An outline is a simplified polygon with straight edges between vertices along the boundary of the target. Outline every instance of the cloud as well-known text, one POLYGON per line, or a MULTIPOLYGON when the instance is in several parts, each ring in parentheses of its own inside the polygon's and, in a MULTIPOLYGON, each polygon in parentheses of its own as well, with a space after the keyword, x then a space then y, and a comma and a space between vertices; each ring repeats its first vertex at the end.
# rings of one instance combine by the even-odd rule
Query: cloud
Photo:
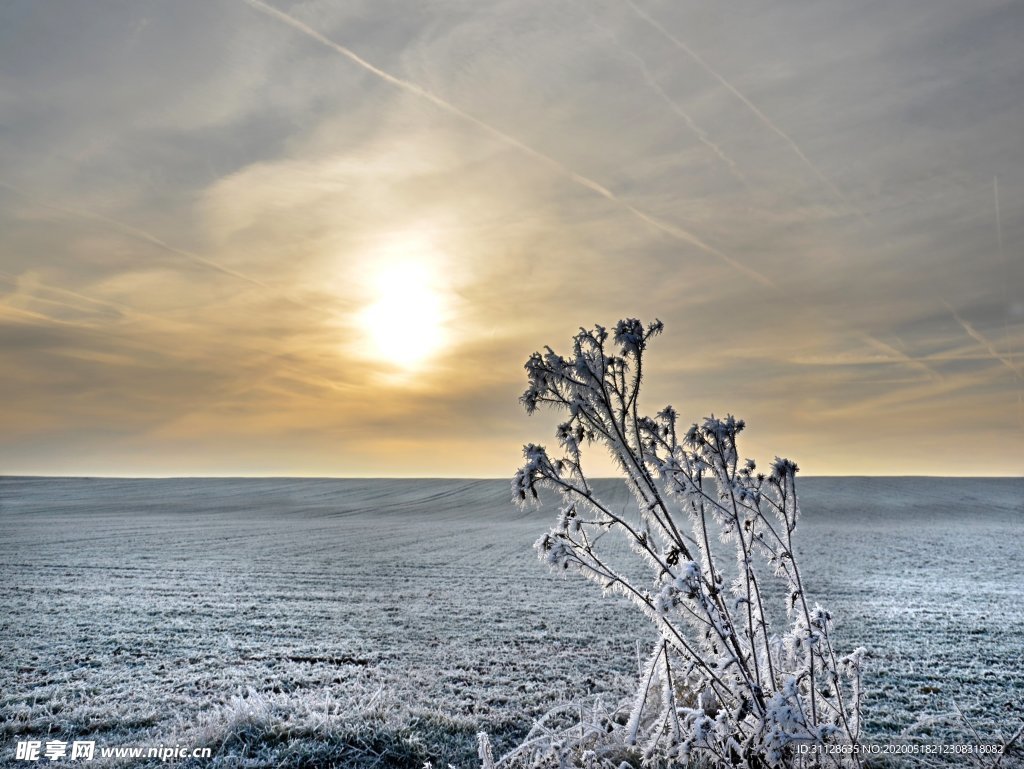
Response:
POLYGON ((1024 174, 1023 108, 1013 86, 1024 74, 1018 43, 1024 22, 1012 3, 935 1, 926 16, 898 4, 854 9, 837 0, 746 8, 637 0, 564 5, 506 0, 472 4, 280 3, 220 0, 54 15, 16 4, 0 8, 0 319, 7 374, 0 465, 24 471, 70 472, 87 451, 105 472, 183 470, 424 474, 457 462, 479 474, 503 475, 523 440, 545 438, 551 422, 521 419, 516 401, 526 354, 548 342, 562 349, 578 326, 625 316, 662 317, 668 330, 652 351, 649 403, 673 402, 690 418, 732 410, 759 428, 751 446, 767 455, 784 451, 817 472, 947 470, 951 455, 929 459, 929 448, 983 425, 963 472, 1006 471, 1022 439, 999 416, 1019 414, 1023 298, 1024 174), (378 271, 425 264, 448 343, 419 369, 406 370, 366 345, 364 310, 379 299, 378 271))

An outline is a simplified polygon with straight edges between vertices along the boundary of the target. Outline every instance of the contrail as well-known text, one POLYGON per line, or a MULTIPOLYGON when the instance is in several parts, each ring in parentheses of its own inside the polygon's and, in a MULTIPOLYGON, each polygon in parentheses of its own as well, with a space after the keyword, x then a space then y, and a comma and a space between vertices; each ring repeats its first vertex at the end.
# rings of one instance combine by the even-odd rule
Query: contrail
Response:
MULTIPOLYGON (((993 190, 997 244, 997 249, 1001 265, 1005 273, 1006 280, 1001 281, 1004 304, 1003 315, 1003 332, 1004 344, 1008 350, 1010 345, 1009 320, 1007 316, 1010 304, 1010 298, 1008 288, 1010 284, 1008 262, 1004 249, 1003 235, 1001 221, 1001 211, 998 176, 993 175, 993 190)), ((1018 417, 1022 427, 1024 427, 1024 391, 1019 385, 1017 389, 1018 403, 1018 417)), ((1011 366, 1017 379, 1021 379, 1019 369, 1011 366)), ((998 356, 1005 366, 1007 362, 1003 356, 998 356)), ((987 345, 989 349, 993 345, 987 345)))
POLYGON ((709 136, 677 102, 669 96, 650 70, 646 62, 641 56, 625 47, 614 32, 600 24, 596 19, 591 18, 591 23, 608 36, 614 46, 624 55, 632 59, 637 65, 646 83, 650 86, 675 114, 683 120, 692 133, 722 161, 736 178, 749 189, 751 185, 745 175, 741 172, 733 159, 717 144, 711 140, 709 136))
POLYGON ((834 196, 857 214, 860 219, 867 222, 867 218, 817 166, 813 163, 796 142, 736 87, 704 59, 681 40, 666 29, 663 25, 640 8, 631 0, 623 0, 635 13, 701 67, 705 72, 716 80, 748 108, 762 124, 781 138, 799 158, 803 163, 830 191, 834 196))
POLYGON ((663 232, 677 239, 692 243, 702 249, 716 256, 734 268, 760 284, 777 291, 779 290, 778 286, 767 277, 741 263, 724 253, 706 244, 687 231, 656 218, 617 198, 612 199, 642 221, 663 232))
POLYGON ((81 327, 83 324, 53 318, 44 314, 32 311, 14 307, 0 303, 0 312, 11 313, 39 320, 75 327, 81 327))
MULTIPOLYGON (((990 356, 1008 368, 1013 374, 1015 379, 1019 381, 1023 379, 1020 368, 1009 359, 998 352, 989 340, 958 315, 948 302, 942 301, 954 318, 961 326, 967 334, 986 350, 990 356)), ((1017 400, 1018 420, 1024 429, 1024 391, 1018 384, 1017 389, 1017 400)))
POLYGON ((72 216, 99 221, 127 234, 156 246, 159 248, 221 273, 271 291, 272 287, 256 279, 231 269, 197 254, 176 247, 146 231, 98 213, 84 209, 44 201, 8 183, 0 181, 0 186, 37 205, 72 216))
MULTIPOLYGON (((729 81, 682 41, 673 35, 661 24, 641 9, 631 0, 624 0, 635 13, 686 54, 708 74, 716 80, 738 99, 768 128, 780 137, 812 172, 838 199, 855 212, 862 221, 867 222, 865 215, 855 206, 807 156, 797 143, 729 81)), ((735 164, 695 123, 667 94, 650 72, 642 57, 626 49, 610 31, 605 30, 620 49, 638 63, 648 84, 658 92, 680 117, 684 119, 700 140, 712 149, 749 188, 747 180, 735 164)), ((933 380, 941 380, 943 376, 922 360, 910 356, 869 334, 862 332, 854 332, 855 336, 872 346, 883 351, 908 366, 924 372, 933 380)), ((604 29, 594 19, 595 26, 604 29)))
POLYGON ((1010 304, 1010 298, 1008 288, 1011 282, 1008 267, 1008 263, 1004 249, 1001 221, 1001 209, 999 191, 998 176, 993 176, 993 182, 994 204, 998 254, 1001 266, 1005 273, 1005 280, 1001 281, 1004 305, 1003 316, 1003 330, 1004 344, 1008 350, 1010 341, 1008 315, 1010 304))
POLYGON ((134 226, 90 210, 45 201, 11 184, 0 181, 0 187, 8 190, 34 204, 67 215, 101 222, 121 232, 151 244, 163 250, 230 277, 243 281, 280 297, 283 301, 296 307, 330 315, 334 312, 327 308, 294 299, 281 294, 280 290, 262 281, 190 251, 179 248, 146 231, 134 226))
MULTIPOLYGON (((149 313, 113 300, 101 299, 47 283, 34 279, 30 288, 38 289, 55 294, 67 296, 91 304, 113 310, 124 315, 139 317, 173 325, 198 328, 197 324, 173 319, 149 313)), ((72 302, 46 298, 37 293, 25 294, 38 301, 42 301, 75 310, 81 311, 81 306, 72 302)), ((17 276, 0 270, 0 280, 5 281, 19 288, 19 280, 17 276)))
POLYGON ((762 285, 774 289, 778 288, 768 277, 742 264, 683 228, 670 224, 642 211, 620 198, 600 183, 571 169, 555 159, 541 152, 413 82, 396 76, 374 65, 348 48, 330 39, 296 18, 260 0, 243 0, 252 7, 280 21, 348 59, 355 64, 395 87, 425 100, 442 110, 472 124, 501 142, 518 150, 557 172, 565 178, 619 206, 647 224, 674 238, 690 244, 728 264, 762 285))
MULTIPOLYGON (((268 372, 265 378, 272 376, 278 371, 286 371, 296 375, 300 381, 317 385, 321 388, 336 392, 350 389, 352 385, 332 380, 316 371, 304 369, 291 363, 295 358, 292 353, 267 353, 265 346, 257 346, 240 343, 237 337, 232 339, 232 350, 264 354, 259 368, 268 372), (270 363, 276 363, 276 368, 270 368, 270 363)), ((199 333, 209 333, 209 327, 196 322, 179 320, 149 313, 115 301, 98 298, 35 280, 33 287, 58 294, 70 296, 85 302, 112 309, 131 315, 199 333)), ((114 333, 104 326, 57 318, 46 314, 12 306, 0 301, 0 314, 9 313, 50 323, 96 331, 131 345, 133 340, 130 336, 114 333)), ((77 305, 31 294, 32 299, 72 309, 81 309, 77 305)), ((185 360, 194 359, 171 351, 167 346, 160 347, 161 355, 174 357, 185 360)), ((0 279, 18 285, 17 277, 0 270, 0 279)), ((153 350, 152 345, 132 345, 145 350, 153 350)))
MULTIPOLYGON (((331 40, 299 20, 260 0, 244 0, 247 4, 287 25, 336 52, 372 74, 402 90, 422 98, 444 111, 472 124, 503 143, 520 151, 580 186, 585 188, 622 208, 643 222, 675 239, 688 243, 721 260, 758 283, 775 291, 781 290, 772 280, 708 244, 689 231, 666 222, 633 206, 596 181, 576 172, 554 159, 412 82, 395 76, 377 67, 346 47, 331 40)), ((841 199, 842 195, 812 164, 790 138, 779 129, 740 93, 683 44, 673 38, 674 42, 687 52, 759 115, 762 121, 783 137, 804 160, 841 199)), ((941 375, 919 360, 913 358, 866 334, 858 334, 874 345, 884 349, 908 365, 926 372, 934 379, 942 379, 941 375)), ((652 23, 658 25, 636 9, 652 23)))
POLYGON ((949 303, 944 301, 943 303, 952 316, 957 321, 967 334, 985 349, 993 359, 1001 363, 1014 373, 1015 378, 1019 380, 1024 379, 1019 368, 1010 360, 996 350, 992 342, 959 315, 949 303))
POLYGON ((910 356, 900 350, 865 332, 853 332, 853 334, 869 345, 886 353, 898 359, 907 365, 924 371, 928 374, 930 378, 937 381, 943 378, 938 372, 921 360, 910 356))

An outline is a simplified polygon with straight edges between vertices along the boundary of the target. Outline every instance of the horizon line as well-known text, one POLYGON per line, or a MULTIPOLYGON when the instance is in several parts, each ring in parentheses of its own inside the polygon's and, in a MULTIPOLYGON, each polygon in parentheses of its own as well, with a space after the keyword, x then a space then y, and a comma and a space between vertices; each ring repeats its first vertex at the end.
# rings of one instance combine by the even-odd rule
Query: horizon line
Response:
MULTIPOLYGON (((512 476, 505 477, 491 476, 428 476, 316 475, 188 475, 135 475, 25 474, 0 474, 0 481, 8 479, 31 480, 340 480, 373 481, 413 481, 436 480, 467 481, 511 481, 512 476)), ((801 478, 831 479, 848 478, 895 479, 1024 479, 1024 473, 1017 475, 939 475, 915 473, 905 474, 874 474, 852 473, 848 474, 800 474, 801 478)), ((626 480, 619 476, 594 476, 590 480, 626 480)))

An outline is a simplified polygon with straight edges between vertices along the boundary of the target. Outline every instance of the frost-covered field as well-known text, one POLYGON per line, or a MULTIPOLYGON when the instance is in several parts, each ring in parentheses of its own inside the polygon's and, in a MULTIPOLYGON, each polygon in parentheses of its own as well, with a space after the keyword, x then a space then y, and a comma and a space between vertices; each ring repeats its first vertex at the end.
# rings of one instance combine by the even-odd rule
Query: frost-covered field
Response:
MULTIPOLYGON (((509 504, 507 482, 432 480, 129 480, 0 478, 0 657, 0 765, 28 765, 15 760, 15 742, 87 736, 98 744, 211 746, 224 766, 371 766, 472 765, 476 730, 488 730, 501 751, 523 736, 532 719, 563 702, 617 701, 636 673, 636 642, 652 636, 628 605, 600 597, 591 584, 552 575, 537 560, 530 545, 553 521, 553 510, 519 512, 509 504)), ((912 735, 928 743, 951 741, 964 730, 951 717, 955 701, 984 736, 1011 729, 1024 715, 1024 480, 812 479, 803 479, 799 558, 810 592, 838 617, 839 647, 868 646, 869 736, 885 742, 919 722, 912 735)), ((627 502, 624 491, 610 482, 605 488, 621 507, 627 502)))

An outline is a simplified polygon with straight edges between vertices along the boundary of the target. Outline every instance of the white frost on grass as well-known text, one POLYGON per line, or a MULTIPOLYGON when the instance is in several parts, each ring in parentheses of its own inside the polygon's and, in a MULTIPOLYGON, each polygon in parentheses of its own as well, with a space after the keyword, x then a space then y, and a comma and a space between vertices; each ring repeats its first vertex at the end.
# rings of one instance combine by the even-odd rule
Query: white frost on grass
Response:
MULTIPOLYGON (((17 738, 87 735, 99 745, 168 743, 203 724, 231 733, 231 702, 250 693, 313 719, 323 701, 348 703, 382 687, 381 703, 396 703, 394 728, 418 736, 435 767, 477 763, 476 731, 490 732, 497 756, 517 745, 537 718, 562 704, 618 701, 636 682, 635 617, 538 567, 531 543, 548 523, 547 512, 518 513, 506 504, 506 481, 191 480, 143 481, 0 478, 0 572, 5 580, 0 603, 0 763, 13 756, 17 738), (590 602, 584 617, 567 620, 561 606, 590 602)), ((808 582, 845 624, 839 631, 874 650, 866 665, 866 729, 871 739, 894 738, 920 716, 949 712, 956 700, 983 735, 1012 732, 1024 695, 1020 640, 1024 635, 1024 542, 1024 480, 806 479, 802 483, 801 560, 808 582), (827 542, 829 559, 815 558, 827 542)), ((284 767, 330 743, 297 735, 273 746, 284 767)), ((944 721, 915 736, 924 743, 947 742, 956 725, 944 721)), ((626 491, 608 484, 601 496, 626 504, 626 491)))

